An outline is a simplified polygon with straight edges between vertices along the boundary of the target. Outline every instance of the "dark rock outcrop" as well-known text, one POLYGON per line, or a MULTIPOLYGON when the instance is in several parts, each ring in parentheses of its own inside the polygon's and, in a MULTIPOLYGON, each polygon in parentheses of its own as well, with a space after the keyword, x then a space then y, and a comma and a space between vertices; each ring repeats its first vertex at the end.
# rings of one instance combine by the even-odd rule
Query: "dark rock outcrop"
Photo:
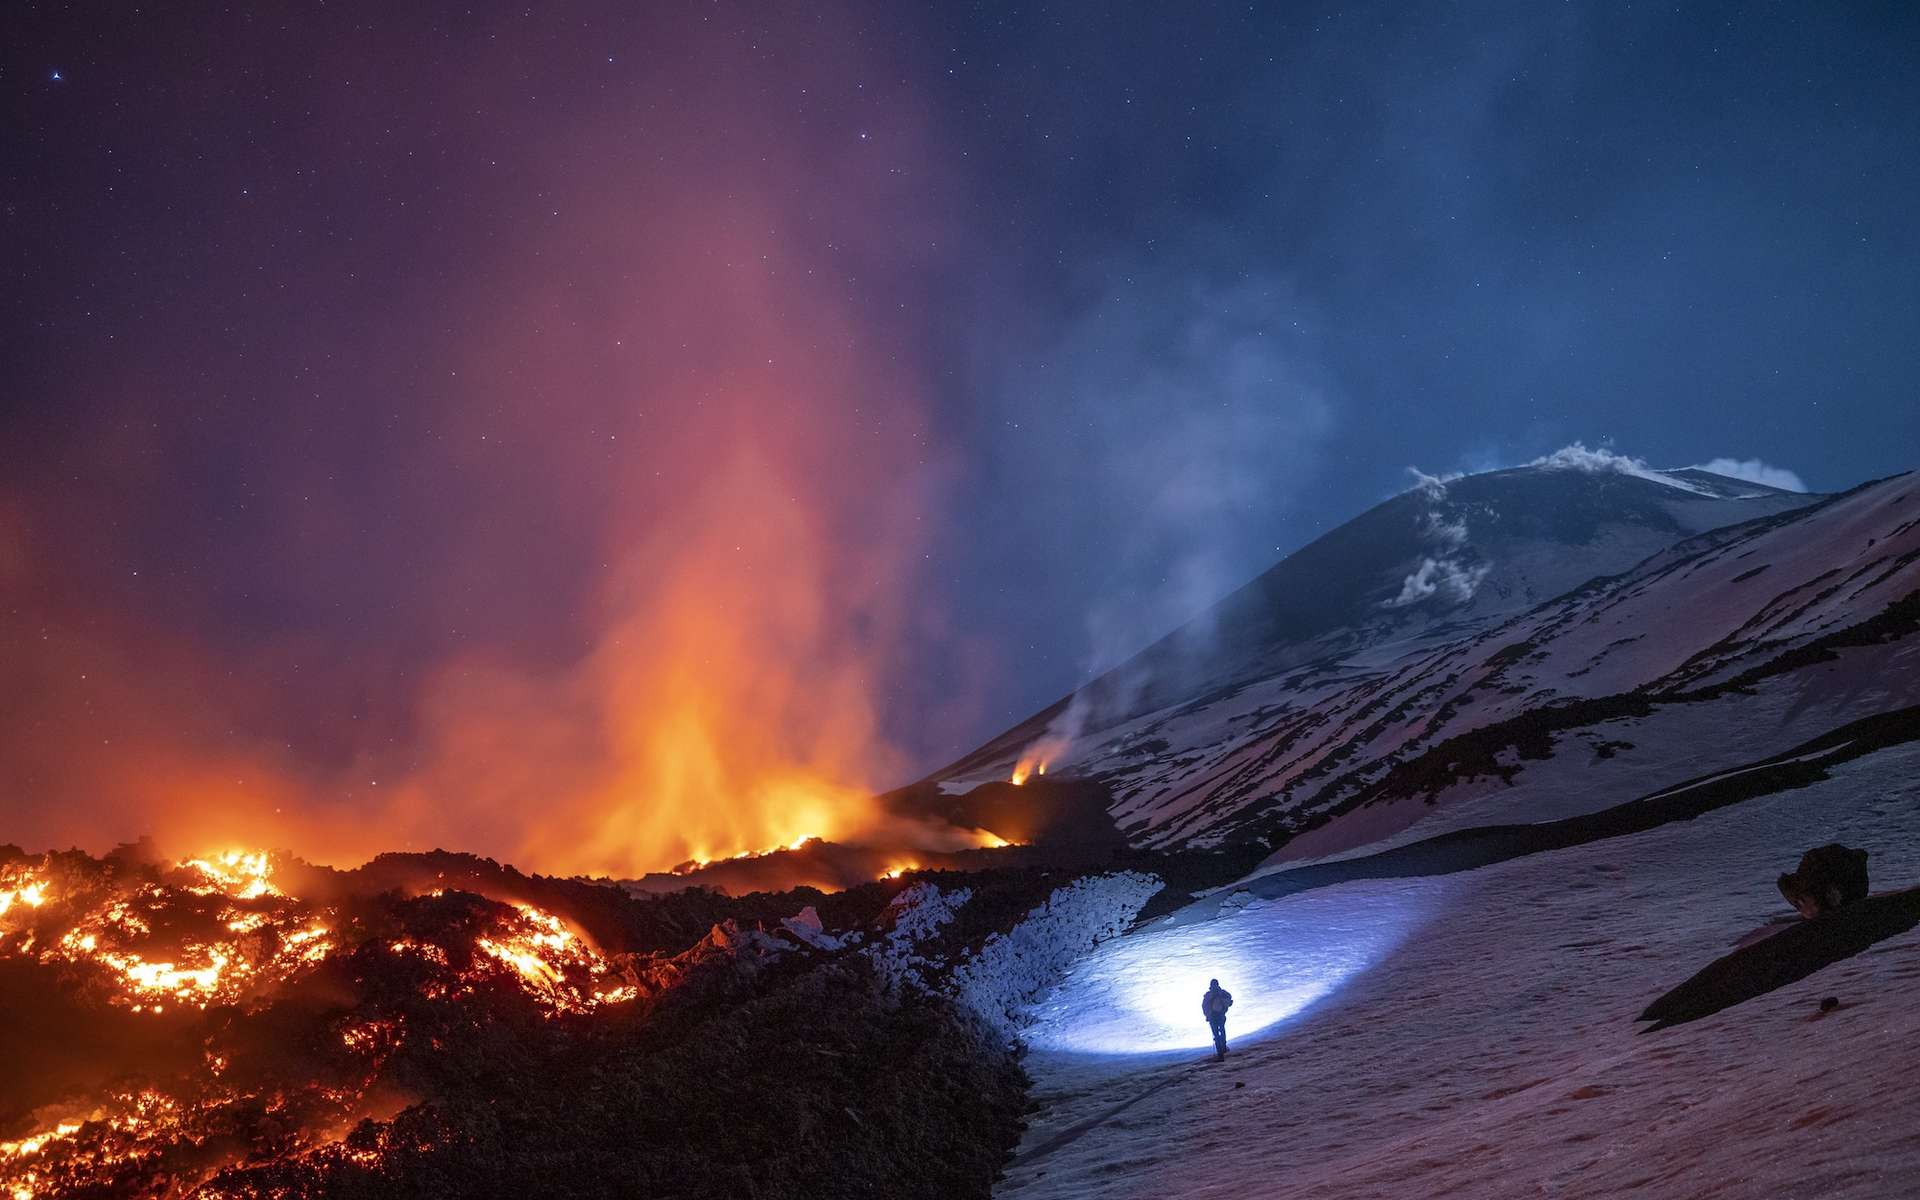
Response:
POLYGON ((1792 922, 1771 936, 1722 956, 1649 1005, 1639 1019, 1654 1022, 1648 1033, 1704 1017, 1799 981, 1825 967, 1858 954, 1884 940, 1907 933, 1920 925, 1920 887, 1872 896, 1844 906, 1819 920, 1792 922))
POLYGON ((1867 866, 1868 852, 1835 843, 1809 850, 1802 856, 1797 871, 1779 876, 1778 883, 1779 891, 1804 917, 1811 919, 1863 899, 1868 895, 1869 885, 1867 866))

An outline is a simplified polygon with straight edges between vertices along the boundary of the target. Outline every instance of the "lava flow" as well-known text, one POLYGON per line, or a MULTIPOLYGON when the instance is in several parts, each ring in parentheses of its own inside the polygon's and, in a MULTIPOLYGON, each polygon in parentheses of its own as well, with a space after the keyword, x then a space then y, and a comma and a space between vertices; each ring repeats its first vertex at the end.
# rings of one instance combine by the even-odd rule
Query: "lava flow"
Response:
POLYGON ((396 1135, 421 1150, 422 1130, 400 1131, 387 1119, 406 1105, 409 1086, 495 1027, 577 1020, 639 999, 647 976, 631 955, 605 955, 564 918, 527 902, 444 888, 408 887, 371 863, 364 881, 268 853, 236 851, 165 861, 132 847, 100 860, 74 851, 34 856, 0 848, 0 998, 14 1018, 0 1034, 0 1056, 18 1067, 0 1090, 0 1194, 18 1200, 64 1193, 254 1195, 241 1164, 272 1161, 277 1169, 374 1171, 396 1135))

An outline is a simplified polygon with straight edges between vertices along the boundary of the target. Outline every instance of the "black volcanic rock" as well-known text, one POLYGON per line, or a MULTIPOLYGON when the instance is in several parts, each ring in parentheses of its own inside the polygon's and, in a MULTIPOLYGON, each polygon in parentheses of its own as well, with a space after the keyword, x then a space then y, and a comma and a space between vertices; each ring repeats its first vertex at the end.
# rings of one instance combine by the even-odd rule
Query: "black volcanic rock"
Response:
POLYGON ((1867 864, 1868 852, 1834 843, 1807 851, 1802 857, 1796 871, 1778 876, 1778 887, 1783 896, 1806 918, 1815 918, 1867 897, 1869 887, 1867 864))
POLYGON ((1815 920, 1795 923, 1770 936, 1719 958, 1650 1004, 1638 1019, 1654 1022, 1648 1032, 1699 1019, 1803 979, 1824 967, 1857 954, 1886 939, 1906 933, 1920 924, 1920 887, 1861 899, 1815 920))
POLYGON ((1043 776, 1035 776, 1018 785, 1005 780, 983 784, 959 795, 946 794, 933 785, 921 784, 881 797, 895 811, 930 814, 961 828, 984 828, 1019 845, 1046 847, 1121 845, 1125 841, 1107 813, 1112 798, 1108 787, 1098 780, 1043 776))
MULTIPOLYGON (((0 966, 0 1141, 63 1125, 28 1161, 0 1154, 0 1194, 334 1197, 815 1197, 928 1195, 984 1198, 1018 1140, 1027 1083, 1013 1050, 949 997, 895 989, 864 956, 786 936, 777 920, 808 910, 823 926, 868 925, 906 883, 867 884, 847 892, 725 897, 702 891, 638 898, 616 887, 523 875, 503 863, 446 853, 388 855, 348 872, 273 858, 272 890, 257 894, 182 866, 64 852, 31 856, 0 846, 0 866, 34 882, 35 896, 10 912, 0 966), (121 980, 127 961, 157 961, 205 942, 234 964, 232 987, 199 1003, 191 990, 168 991, 164 1010, 121 980), (315 944, 289 961, 283 949, 315 944)), ((969 876, 973 897, 934 952, 1002 933, 1070 876, 1028 871, 969 876)))

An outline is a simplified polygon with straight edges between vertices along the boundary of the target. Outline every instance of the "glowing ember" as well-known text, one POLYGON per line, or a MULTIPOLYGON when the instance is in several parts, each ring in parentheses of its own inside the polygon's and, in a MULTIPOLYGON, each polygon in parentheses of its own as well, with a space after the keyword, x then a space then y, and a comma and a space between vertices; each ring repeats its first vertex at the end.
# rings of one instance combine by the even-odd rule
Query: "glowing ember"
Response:
POLYGON ((153 1090, 114 1093, 88 1114, 66 1118, 48 1128, 17 1141, 0 1142, 0 1185, 13 1200, 30 1200, 36 1196, 66 1194, 83 1178, 71 1169, 75 1161, 85 1162, 87 1171, 108 1171, 135 1161, 147 1140, 176 1130, 181 1107, 175 1101, 153 1090))
MULTIPOLYGON (((72 1195, 239 1197, 321 1195, 338 1183, 354 1194, 382 1195, 383 1175, 442 1145, 450 1128, 434 1100, 486 1064, 631 1042, 635 1024, 677 1007, 664 1002, 685 979, 727 979, 736 947, 691 933, 679 953, 659 949, 650 911, 631 909, 622 889, 534 878, 461 856, 402 856, 343 873, 248 849, 164 862, 138 852, 95 859, 78 852, 25 856, 0 857, 0 955, 18 1007, 46 1005, 42 1026, 86 1033, 60 1049, 78 1069, 68 1079, 26 1069, 11 1073, 9 1123, 0 1142, 0 1200, 72 1195), (594 938, 636 947, 610 955, 594 938)), ((947 845, 934 850, 802 844, 781 851, 801 865, 845 853, 854 878, 899 878, 975 846, 1006 844, 989 830, 949 827, 947 845)))
POLYGON ((673 868, 673 874, 687 874, 719 863, 734 862, 760 858, 789 851, 798 851, 813 843, 821 841, 816 835, 804 835, 788 843, 757 850, 750 850, 717 857, 703 857, 697 856, 682 863, 673 868))
POLYGON ((149 882, 101 896, 84 890, 71 897, 74 920, 57 936, 42 944, 39 961, 89 965, 102 969, 113 984, 110 1002, 144 1014, 163 1014, 177 1004, 201 1009, 217 1003, 236 1003, 266 985, 280 983, 323 961, 333 947, 328 924, 270 883, 271 861, 265 853, 233 851, 220 856, 182 861, 167 882, 149 882))
POLYGON ((182 863, 181 867, 201 872, 208 881, 205 885, 188 889, 198 894, 220 893, 242 900, 281 894, 269 880, 272 870, 270 856, 263 852, 228 851, 214 859, 191 859, 182 863))
POLYGON ((38 908, 46 902, 46 884, 36 880, 11 889, 0 889, 0 915, 4 915, 16 902, 27 907, 38 908))
POLYGON ((1045 776, 1048 764, 1046 760, 1025 756, 1018 761, 1010 777, 1010 782, 1016 786, 1022 785, 1030 778, 1036 776, 1045 776))
POLYGON ((377 1170, 387 1134, 364 1127, 384 1064, 419 1040, 421 1053, 440 1053, 445 1026, 414 1027, 420 1000, 447 1005, 475 1024, 518 1009, 534 1020, 584 1014, 639 999, 644 985, 632 969, 615 966, 560 916, 528 904, 505 905, 473 893, 443 889, 412 896, 381 889, 377 901, 319 902, 289 892, 269 854, 239 850, 169 863, 98 861, 82 855, 50 855, 0 862, 0 957, 55 978, 75 981, 70 1002, 183 1023, 214 1007, 231 1008, 196 1027, 193 1049, 143 1090, 97 1093, 74 1111, 42 1110, 43 1123, 0 1145, 0 1198, 123 1193, 116 1181, 171 1179, 156 1191, 146 1182, 125 1183, 125 1194, 227 1195, 208 1181, 231 1162, 197 1151, 180 1160, 179 1148, 246 1144, 285 1163, 325 1160, 377 1170), (278 1047, 222 1039, 240 1020, 274 1011, 295 984, 332 966, 323 994, 359 997, 352 1009, 325 1027, 331 1058, 313 1059, 311 1046, 287 1061, 296 1074, 275 1083, 278 1047))
POLYGON ((50 1130, 13 1142, 0 1142, 0 1157, 17 1158, 34 1154, 51 1141, 67 1138, 82 1128, 79 1121, 66 1121, 50 1130))
POLYGON ((1017 786, 1036 776, 1045 776, 1049 767, 1065 758, 1072 746, 1072 739, 1060 733, 1050 732, 1029 744, 1019 757, 1010 777, 1010 782, 1017 786))
POLYGON ((493 936, 477 939, 478 950, 511 968, 525 988, 547 1006, 550 1014, 588 1011, 599 1005, 633 998, 638 990, 599 982, 609 969, 604 960, 568 929, 560 919, 530 906, 516 906, 517 917, 504 921, 493 936))

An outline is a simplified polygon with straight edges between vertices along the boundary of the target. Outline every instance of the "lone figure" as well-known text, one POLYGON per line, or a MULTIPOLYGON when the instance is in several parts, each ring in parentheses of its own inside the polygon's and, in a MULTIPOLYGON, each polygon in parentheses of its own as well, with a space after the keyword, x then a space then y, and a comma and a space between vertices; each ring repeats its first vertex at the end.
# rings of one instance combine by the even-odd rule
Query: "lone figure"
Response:
POLYGON ((1228 1010, 1233 1003, 1232 995, 1221 987, 1217 979, 1212 979, 1202 1002, 1202 1010, 1211 1028, 1216 1052, 1216 1061, 1223 1060, 1226 1055, 1225 1023, 1228 1010))

